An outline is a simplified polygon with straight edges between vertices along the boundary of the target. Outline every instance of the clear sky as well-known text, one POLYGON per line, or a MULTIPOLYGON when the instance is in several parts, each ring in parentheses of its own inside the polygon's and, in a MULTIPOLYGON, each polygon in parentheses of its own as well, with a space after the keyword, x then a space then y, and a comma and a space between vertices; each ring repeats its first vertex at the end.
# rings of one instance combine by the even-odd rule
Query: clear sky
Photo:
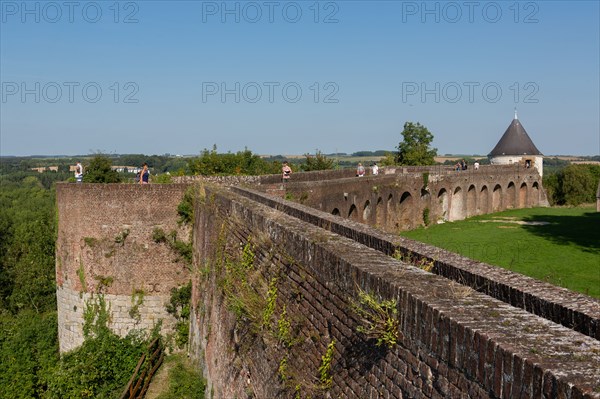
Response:
POLYGON ((431 130, 438 153, 489 154, 510 123, 516 106, 520 120, 537 147, 545 154, 599 155, 600 151, 600 10, 598 1, 466 1, 450 2, 374 1, 27 1, 0 1, 1 155, 114 153, 195 154, 216 144, 220 152, 248 149, 260 154, 303 154, 318 149, 325 153, 383 149, 392 151, 400 140, 405 121, 419 122, 431 130))

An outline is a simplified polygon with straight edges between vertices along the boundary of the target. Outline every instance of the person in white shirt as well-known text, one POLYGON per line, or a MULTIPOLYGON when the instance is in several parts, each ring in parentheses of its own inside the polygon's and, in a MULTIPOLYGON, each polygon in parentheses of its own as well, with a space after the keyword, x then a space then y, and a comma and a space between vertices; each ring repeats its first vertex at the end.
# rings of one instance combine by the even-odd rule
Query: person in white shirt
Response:
POLYGON ((379 171, 379 168, 377 164, 375 163, 374 163, 371 168, 372 170, 372 174, 374 175, 378 175, 379 171))

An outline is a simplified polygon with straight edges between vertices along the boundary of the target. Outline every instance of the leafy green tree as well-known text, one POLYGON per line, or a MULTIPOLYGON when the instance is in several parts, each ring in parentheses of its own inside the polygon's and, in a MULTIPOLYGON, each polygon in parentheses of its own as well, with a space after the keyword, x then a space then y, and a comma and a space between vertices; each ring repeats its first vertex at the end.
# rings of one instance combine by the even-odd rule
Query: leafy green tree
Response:
POLYGON ((419 123, 406 122, 402 131, 403 141, 398 144, 397 164, 402 165, 431 165, 435 164, 434 158, 437 154, 437 149, 430 147, 433 137, 427 128, 419 123))
POLYGON ((381 159, 380 164, 382 166, 392 166, 396 165, 396 158, 397 158, 396 154, 395 154, 391 152, 387 152, 384 154, 384 158, 381 159))
POLYGON ((595 202, 596 198, 596 192, 600 178, 600 166, 596 165, 582 164, 572 164, 561 169, 554 173, 544 174, 543 183, 546 190, 551 204, 576 206, 583 203, 595 202))
POLYGON ((83 181, 87 183, 118 183, 122 181, 118 173, 111 168, 112 164, 111 160, 106 155, 100 154, 96 154, 90 161, 89 165, 84 168, 84 177, 83 181))
POLYGON ((219 154, 215 145, 212 150, 204 149, 199 157, 188 160, 188 167, 192 174, 199 175, 254 175, 279 173, 280 169, 280 164, 276 162, 267 162, 259 156, 247 149, 236 153, 231 153, 219 154))
POLYGON ((304 171, 310 171, 325 170, 334 169, 335 164, 333 159, 327 158, 321 151, 317 150, 314 156, 310 154, 304 154, 305 158, 305 162, 300 165, 300 169, 304 171))
POLYGON ((595 180, 589 167, 584 167, 588 165, 571 165, 566 167, 562 173, 562 189, 565 203, 568 205, 578 205, 582 203, 595 201, 595 192, 598 185, 598 179, 595 180))
POLYGON ((46 390, 55 366, 59 360, 57 315, 55 311, 42 314, 29 310, 25 310, 14 316, 7 314, 0 315, 0 363, 0 397, 8 397, 18 399, 42 398, 46 390))
POLYGON ((31 309, 38 312, 42 312, 55 309, 55 264, 54 260, 55 244, 55 220, 54 193, 39 186, 39 181, 27 178, 27 182, 19 185, 4 184, 0 193, 0 235, 0 281, 2 285, 0 289, 0 307, 14 314, 25 309, 31 309))

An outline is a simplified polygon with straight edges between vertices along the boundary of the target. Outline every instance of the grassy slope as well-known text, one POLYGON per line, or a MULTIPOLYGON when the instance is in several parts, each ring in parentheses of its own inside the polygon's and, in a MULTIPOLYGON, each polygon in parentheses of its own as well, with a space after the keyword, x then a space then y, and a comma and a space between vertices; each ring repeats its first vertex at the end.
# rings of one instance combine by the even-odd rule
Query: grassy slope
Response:
POLYGON ((448 223, 402 233, 403 236, 435 245, 490 264, 497 265, 522 274, 595 297, 600 299, 600 214, 591 207, 584 208, 539 208, 514 210, 471 218, 463 221, 448 223), (535 222, 550 222, 545 225, 523 225, 508 223, 509 219, 535 222))

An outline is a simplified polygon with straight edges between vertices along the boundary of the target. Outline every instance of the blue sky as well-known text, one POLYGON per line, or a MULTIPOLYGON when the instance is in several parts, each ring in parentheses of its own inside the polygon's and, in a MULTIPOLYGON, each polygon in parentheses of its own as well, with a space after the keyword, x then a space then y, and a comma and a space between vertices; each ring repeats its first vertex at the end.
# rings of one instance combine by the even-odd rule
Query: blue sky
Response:
POLYGON ((405 121, 421 122, 435 135, 434 144, 440 154, 488 154, 510 123, 516 106, 522 124, 543 154, 599 155, 600 151, 600 10, 598 1, 450 2, 375 1, 55 1, 0 1, 0 6, 0 80, 3 86, 0 101, 0 155, 114 153, 195 154, 216 144, 219 151, 239 151, 246 147, 259 154, 303 154, 318 149, 326 153, 396 148, 405 121))

